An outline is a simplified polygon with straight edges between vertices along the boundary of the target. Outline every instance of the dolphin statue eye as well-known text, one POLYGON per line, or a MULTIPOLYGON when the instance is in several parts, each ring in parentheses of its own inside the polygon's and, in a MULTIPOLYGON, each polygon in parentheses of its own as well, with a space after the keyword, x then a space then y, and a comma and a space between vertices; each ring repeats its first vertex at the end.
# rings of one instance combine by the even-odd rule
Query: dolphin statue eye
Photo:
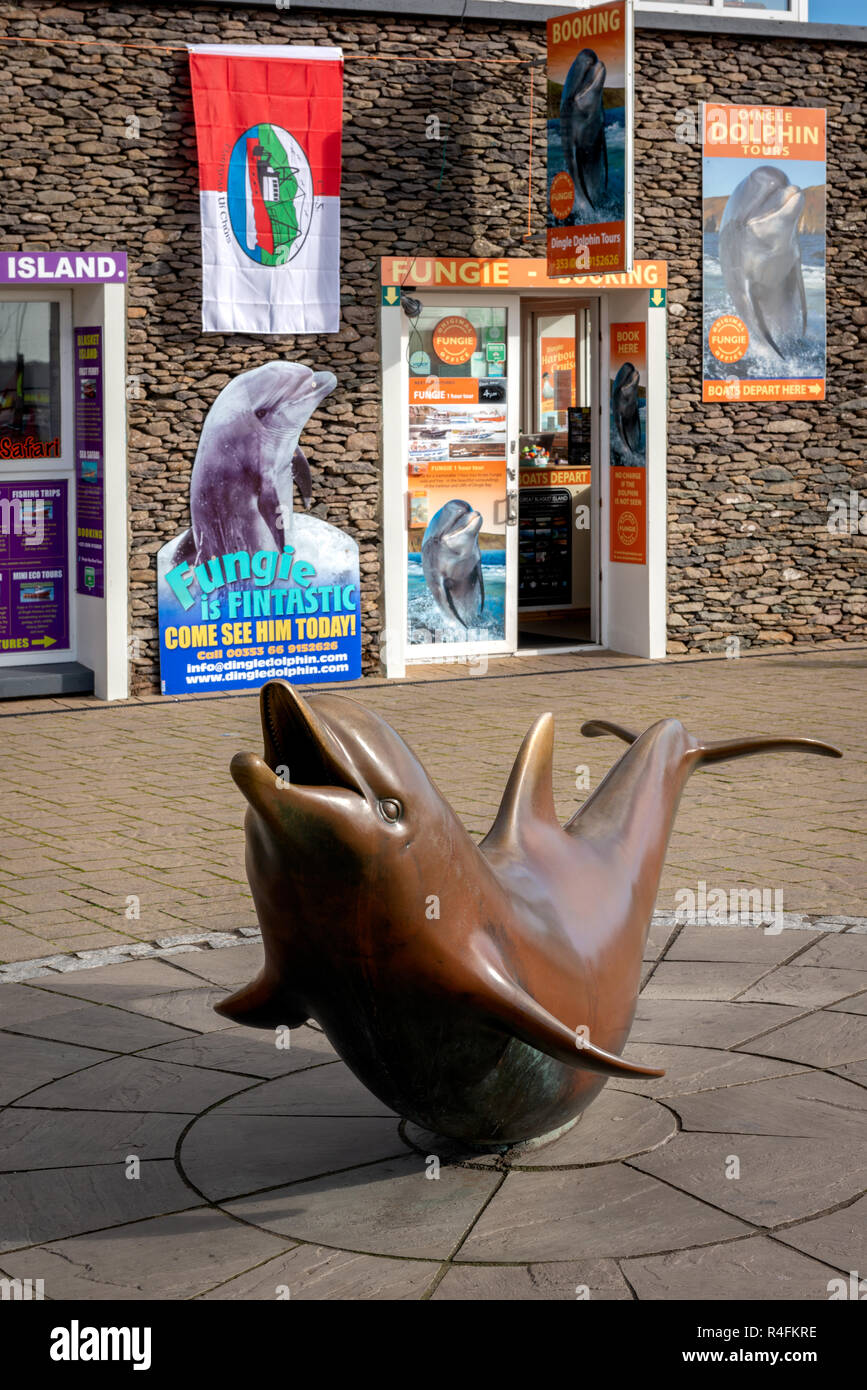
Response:
POLYGON ((400 819, 403 809, 400 802, 392 798, 384 798, 379 801, 378 805, 380 813, 385 820, 391 823, 395 823, 400 819))
POLYGON ((265 418, 269 412, 269 407, 259 407, 255 412, 256 417, 261 420, 265 418))

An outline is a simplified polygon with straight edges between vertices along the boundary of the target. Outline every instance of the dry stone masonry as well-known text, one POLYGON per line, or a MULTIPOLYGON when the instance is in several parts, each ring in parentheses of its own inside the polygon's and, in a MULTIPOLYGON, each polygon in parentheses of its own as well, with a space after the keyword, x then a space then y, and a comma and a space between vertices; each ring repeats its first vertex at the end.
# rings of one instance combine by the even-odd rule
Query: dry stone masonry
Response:
MULTIPOLYGON (((0 4, 0 32, 22 42, 4 40, 1 131, 3 182, 2 249, 119 248, 129 252, 128 394, 133 691, 158 689, 155 552, 187 524, 189 479, 200 429, 209 406, 232 376, 280 355, 335 372, 340 388, 317 410, 304 436, 314 475, 315 511, 352 534, 361 545, 365 670, 377 670, 382 615, 378 257, 415 251, 459 256, 544 255, 544 25, 251 7, 45 4, 24 5, 0 4), (195 143, 185 43, 339 44, 346 52, 342 219, 342 323, 338 335, 265 338, 201 334, 199 217, 195 143), (533 217, 526 235, 533 74, 533 217), (434 115, 447 142, 429 139, 434 115)), ((828 532, 829 497, 867 496, 864 449, 867 432, 865 208, 865 49, 860 45, 638 30, 636 37, 636 255, 669 260, 669 651, 719 650, 734 636, 742 646, 864 640, 866 537, 828 532), (828 402, 821 404, 701 404, 701 146, 675 138, 709 99, 827 106, 829 123, 828 286, 828 402)))

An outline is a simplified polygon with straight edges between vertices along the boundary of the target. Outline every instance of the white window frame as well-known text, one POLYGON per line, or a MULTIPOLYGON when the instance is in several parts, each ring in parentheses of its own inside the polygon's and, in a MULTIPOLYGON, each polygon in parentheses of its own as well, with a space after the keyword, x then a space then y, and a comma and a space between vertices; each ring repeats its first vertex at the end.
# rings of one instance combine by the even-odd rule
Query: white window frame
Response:
POLYGON ((708 14, 718 18, 728 19, 747 18, 786 22, 807 22, 809 0, 788 0, 789 9, 785 11, 772 10, 759 6, 726 4, 724 0, 710 0, 706 3, 680 4, 664 0, 634 0, 635 11, 658 15, 671 14, 698 16, 708 14))

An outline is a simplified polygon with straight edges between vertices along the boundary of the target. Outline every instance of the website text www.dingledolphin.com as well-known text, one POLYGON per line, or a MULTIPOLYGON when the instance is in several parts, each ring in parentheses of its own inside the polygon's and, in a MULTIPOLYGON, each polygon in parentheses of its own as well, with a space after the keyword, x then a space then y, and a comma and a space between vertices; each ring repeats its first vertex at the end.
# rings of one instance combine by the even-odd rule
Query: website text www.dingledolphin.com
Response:
POLYGON ((278 675, 285 680, 304 675, 326 673, 330 677, 336 674, 349 674, 350 665, 340 653, 340 660, 329 660, 327 655, 322 657, 296 658, 292 666, 287 667, 285 662, 273 662, 260 665, 250 662, 221 661, 189 666, 186 673, 186 684, 191 685, 223 684, 228 681, 242 681, 248 684, 254 681, 265 681, 273 679, 278 675))

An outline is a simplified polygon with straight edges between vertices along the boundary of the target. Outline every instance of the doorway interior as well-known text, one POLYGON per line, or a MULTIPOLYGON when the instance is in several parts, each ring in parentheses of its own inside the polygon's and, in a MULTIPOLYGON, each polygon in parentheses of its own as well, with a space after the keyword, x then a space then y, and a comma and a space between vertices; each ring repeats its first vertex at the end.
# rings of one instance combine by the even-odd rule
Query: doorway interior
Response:
POLYGON ((593 346, 598 337, 598 303, 589 299, 567 300, 562 297, 545 300, 521 299, 522 385, 520 411, 518 517, 518 605, 517 650, 521 655, 563 652, 598 643, 598 571, 597 546, 599 429, 593 346))

